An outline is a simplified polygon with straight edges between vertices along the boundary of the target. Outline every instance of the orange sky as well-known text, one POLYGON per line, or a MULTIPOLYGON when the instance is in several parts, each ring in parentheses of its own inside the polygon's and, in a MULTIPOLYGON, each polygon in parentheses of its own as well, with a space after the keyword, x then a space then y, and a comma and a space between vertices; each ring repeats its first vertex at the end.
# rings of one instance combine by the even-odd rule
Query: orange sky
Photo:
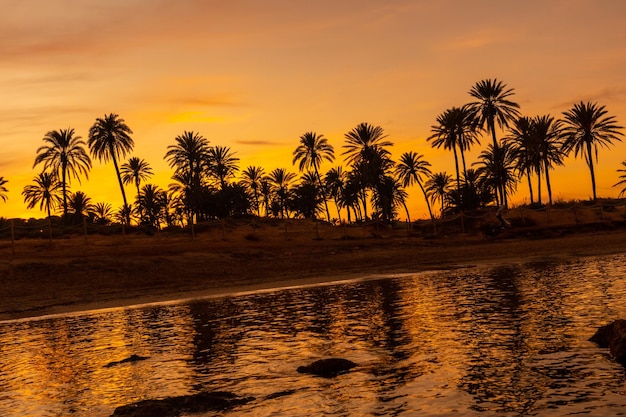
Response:
MULTIPOLYGON (((259 164, 269 171, 280 166, 294 171, 290 158, 300 135, 309 130, 325 135, 340 155, 345 133, 363 121, 383 127, 394 145, 392 153, 395 158, 408 149, 426 154, 435 171, 455 171, 451 153, 432 150, 425 139, 438 114, 446 109, 471 101, 467 92, 475 82, 487 78, 499 78, 516 91, 515 98, 526 116, 549 113, 557 117, 579 100, 599 101, 626 126, 626 2, 620 0, 488 1, 319 0, 312 2, 285 0, 244 1, 180 0, 38 0, 20 1, 0 0, 0 175, 9 180, 9 202, 0 203, 0 217, 43 217, 37 209, 27 211, 20 192, 40 170, 31 167, 45 132, 72 127, 85 139, 95 119, 111 112, 118 113, 134 131, 135 155, 148 161, 156 173, 151 182, 167 188, 172 172, 163 159, 166 149, 185 130, 199 131, 214 145, 230 146, 241 160, 241 168, 259 164)), ((589 198, 592 190, 585 161, 571 158, 551 174, 555 199, 589 198)), ((84 190, 94 202, 107 201, 117 208, 122 204, 113 166, 95 162, 88 181, 72 182, 72 190, 84 190)), ((615 197, 619 163, 626 158, 626 142, 599 153, 598 196, 615 197)), ((425 207, 417 187, 409 189, 412 217, 424 216, 425 207)), ((528 199, 523 183, 513 201, 528 199)), ((129 197, 134 198, 133 187, 128 187, 129 197)))

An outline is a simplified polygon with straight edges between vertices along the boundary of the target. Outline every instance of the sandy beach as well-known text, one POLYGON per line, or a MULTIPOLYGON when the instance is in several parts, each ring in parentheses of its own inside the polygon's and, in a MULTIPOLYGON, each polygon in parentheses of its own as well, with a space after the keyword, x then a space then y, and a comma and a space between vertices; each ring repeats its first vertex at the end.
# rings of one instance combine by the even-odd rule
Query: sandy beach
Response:
POLYGON ((562 228, 537 227, 506 232, 491 238, 479 232, 439 234, 435 237, 372 225, 356 227, 336 227, 304 220, 288 220, 286 224, 280 221, 268 221, 257 224, 228 222, 201 229, 195 238, 182 234, 157 233, 151 236, 137 233, 124 236, 76 235, 54 240, 51 246, 46 239, 22 239, 15 242, 15 254, 10 241, 0 241, 0 271, 1 277, 0 320, 4 320, 231 293, 359 278, 379 274, 391 274, 495 264, 569 259, 626 252, 626 230, 620 225, 608 224, 562 228))

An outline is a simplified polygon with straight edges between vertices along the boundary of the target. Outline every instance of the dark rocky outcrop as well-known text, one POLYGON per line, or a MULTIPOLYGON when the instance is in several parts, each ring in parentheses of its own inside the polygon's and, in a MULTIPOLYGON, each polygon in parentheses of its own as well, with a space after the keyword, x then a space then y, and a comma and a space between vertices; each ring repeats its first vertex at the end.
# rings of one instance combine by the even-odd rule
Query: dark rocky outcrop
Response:
POLYGON ((297 368, 297 372, 301 373, 310 374, 323 377, 330 378, 347 372, 358 365, 349 360, 341 358, 328 358, 326 359, 321 359, 314 362, 307 366, 301 366, 297 368))
POLYGON ((107 364, 103 367, 110 367, 125 363, 132 363, 148 359, 150 357, 146 357, 133 354, 129 357, 119 361, 114 361, 107 364))
POLYGON ((594 335, 589 340, 597 344, 603 348, 608 348, 611 354, 619 364, 626 366, 626 320, 621 319, 613 322, 605 326, 600 327, 594 335))
POLYGON ((240 397, 232 393, 226 392, 200 392, 202 393, 174 397, 170 397, 158 400, 145 400, 116 408, 111 417, 177 417, 184 413, 201 413, 209 411, 221 411, 253 401, 254 397, 240 397))

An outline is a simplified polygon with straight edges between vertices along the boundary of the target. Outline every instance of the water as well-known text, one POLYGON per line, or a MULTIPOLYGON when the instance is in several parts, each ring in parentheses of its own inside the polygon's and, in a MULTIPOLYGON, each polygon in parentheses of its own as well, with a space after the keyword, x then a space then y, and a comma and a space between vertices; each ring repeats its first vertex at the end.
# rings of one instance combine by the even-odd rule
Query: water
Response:
POLYGON ((406 416, 453 415, 546 416, 583 414, 597 416, 626 415, 626 370, 610 360, 608 352, 587 341, 598 326, 626 316, 626 255, 587 259, 559 264, 549 263, 463 269, 340 283, 332 285, 281 290, 191 302, 0 323, 0 416, 109 416, 117 406, 144 399, 187 394, 207 390, 226 390, 258 399, 222 415, 253 416, 406 416), (332 380, 296 374, 296 367, 327 356, 347 357, 361 366, 332 380), (144 361, 105 368, 106 363, 123 359, 133 354, 150 357, 144 361), (280 391, 284 394, 272 399, 263 398, 280 391))

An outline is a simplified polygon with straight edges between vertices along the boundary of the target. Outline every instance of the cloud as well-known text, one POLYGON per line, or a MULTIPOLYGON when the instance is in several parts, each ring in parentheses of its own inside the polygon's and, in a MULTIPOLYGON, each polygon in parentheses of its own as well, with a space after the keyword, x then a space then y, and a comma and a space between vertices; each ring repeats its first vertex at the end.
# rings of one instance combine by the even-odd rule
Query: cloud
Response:
POLYGON ((236 140, 233 142, 239 145, 254 146, 282 146, 285 144, 283 143, 278 141, 260 140, 236 140))
POLYGON ((570 108, 576 103, 583 102, 596 102, 601 105, 612 104, 620 104, 626 101, 626 86, 616 86, 614 87, 606 87, 600 90, 594 92, 584 93, 574 96, 569 101, 563 101, 552 107, 561 111, 570 108))

